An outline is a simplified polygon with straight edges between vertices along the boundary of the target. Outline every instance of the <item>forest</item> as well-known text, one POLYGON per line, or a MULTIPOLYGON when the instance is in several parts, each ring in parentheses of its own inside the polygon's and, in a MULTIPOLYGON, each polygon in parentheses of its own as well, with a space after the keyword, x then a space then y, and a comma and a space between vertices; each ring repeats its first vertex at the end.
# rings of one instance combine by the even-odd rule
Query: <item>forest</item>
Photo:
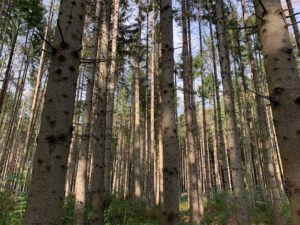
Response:
POLYGON ((0 225, 300 225, 300 36, 299 29, 300 1, 296 0, 0 0, 0 225))

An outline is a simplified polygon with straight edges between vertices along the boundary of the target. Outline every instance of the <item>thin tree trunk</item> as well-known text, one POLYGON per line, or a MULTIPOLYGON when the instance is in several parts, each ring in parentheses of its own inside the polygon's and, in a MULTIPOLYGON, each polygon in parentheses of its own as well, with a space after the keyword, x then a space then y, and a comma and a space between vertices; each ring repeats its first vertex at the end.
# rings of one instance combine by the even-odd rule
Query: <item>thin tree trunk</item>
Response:
MULTIPOLYGON (((111 60, 112 58, 110 69, 110 78, 108 81, 108 85, 107 100, 108 98, 107 107, 107 122, 106 127, 107 125, 106 144, 106 151, 107 157, 106 162, 109 162, 111 160, 112 144, 112 127, 113 123, 114 107, 114 97, 116 80, 117 54, 117 42, 118 38, 119 18, 119 4, 120 6, 119 0, 114 0, 114 13, 113 22, 112 37, 112 41, 111 60)), ((105 180, 106 178, 105 184, 107 184, 106 189, 106 191, 109 191, 109 185, 111 181, 111 179, 109 175, 110 173, 109 172, 111 169, 110 165, 106 165, 105 180)))
POLYGON ((298 24, 294 11, 293 5, 291 0, 286 0, 287 5, 288 7, 289 15, 294 32, 295 36, 296 43, 298 48, 299 53, 297 54, 300 54, 300 35, 299 31, 298 24))
POLYGON ((245 225, 249 224, 249 219, 247 206, 245 200, 246 198, 244 181, 243 180, 244 174, 241 161, 241 150, 237 130, 235 110, 233 90, 230 72, 230 68, 229 55, 227 44, 224 21, 223 12, 223 4, 222 0, 217 0, 216 3, 217 27, 218 40, 219 50, 219 54, 223 87, 224 100, 225 108, 225 112, 227 116, 227 125, 229 138, 228 143, 228 151, 231 165, 232 181, 233 185, 237 219, 237 224, 241 225, 245 225))
POLYGON ((11 78, 11 67, 16 44, 18 35, 19 35, 20 22, 18 22, 17 28, 16 32, 12 41, 11 47, 9 55, 8 63, 7 64, 4 76, 4 78, 0 93, 0 113, 1 115, 2 111, 6 94, 9 82, 11 78))
POLYGON ((182 29, 183 47, 182 52, 183 58, 184 94, 184 110, 185 114, 186 134, 187 145, 189 164, 189 174, 190 178, 189 193, 190 218, 190 223, 200 223, 200 211, 198 197, 199 196, 198 189, 198 177, 196 161, 196 142, 193 130, 194 126, 192 116, 192 106, 191 102, 193 97, 193 87, 191 86, 193 77, 192 76, 191 65, 188 63, 191 63, 189 56, 188 47, 188 42, 187 17, 186 0, 181 0, 182 10, 182 29))
POLYGON ((134 100, 134 139, 133 137, 134 150, 134 194, 137 200, 141 200, 142 191, 141 174, 141 120, 140 116, 141 112, 140 107, 140 67, 139 69, 140 63, 140 47, 141 43, 142 15, 142 8, 141 3, 139 3, 138 24, 138 31, 136 36, 137 40, 137 43, 135 47, 135 57, 133 65, 134 67, 134 100))
POLYGON ((92 196, 92 215, 91 224, 94 225, 104 224, 105 193, 105 183, 104 185, 105 177, 105 153, 106 129, 107 89, 108 62, 109 38, 109 24, 110 10, 109 1, 103 0, 101 3, 102 18, 101 33, 101 42, 99 52, 99 58, 103 59, 99 65, 99 76, 97 81, 96 90, 96 118, 94 130, 96 138, 95 139, 95 147, 93 161, 92 196))
MULTIPOLYGON (((81 139, 82 145, 79 151, 76 179, 75 190, 75 225, 85 225, 84 214, 86 202, 87 182, 87 166, 88 154, 90 146, 91 128, 92 101, 93 99, 94 83, 95 75, 97 71, 95 62, 94 62, 88 72, 87 81, 87 87, 83 114, 82 137, 81 139)), ((101 0, 97 0, 96 2, 94 27, 92 39, 92 45, 90 54, 90 58, 93 60, 97 58, 98 47, 99 31, 100 22, 101 0)))

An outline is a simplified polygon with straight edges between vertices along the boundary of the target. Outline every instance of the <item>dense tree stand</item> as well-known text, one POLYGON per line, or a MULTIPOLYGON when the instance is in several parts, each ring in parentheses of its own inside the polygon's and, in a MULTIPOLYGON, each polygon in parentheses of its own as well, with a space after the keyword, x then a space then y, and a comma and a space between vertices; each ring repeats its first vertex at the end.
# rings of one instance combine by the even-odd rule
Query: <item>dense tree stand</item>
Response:
POLYGON ((300 123, 299 32, 297 16, 300 12, 300 3, 296 1, 264 0, 241 1, 207 0, 200 1, 184 0, 177 1, 167 0, 0 0, 0 225, 88 225, 178 225, 182 224, 247 225, 253 224, 300 225, 300 123))

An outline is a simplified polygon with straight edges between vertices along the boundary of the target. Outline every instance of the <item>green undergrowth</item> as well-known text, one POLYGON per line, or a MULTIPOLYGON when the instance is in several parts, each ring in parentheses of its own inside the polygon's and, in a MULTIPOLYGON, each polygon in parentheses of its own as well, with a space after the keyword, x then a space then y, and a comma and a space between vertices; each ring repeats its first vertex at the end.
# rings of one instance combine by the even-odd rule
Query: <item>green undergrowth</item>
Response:
MULTIPOLYGON (((163 225, 162 218, 162 210, 158 207, 148 210, 145 201, 138 202, 134 199, 120 199, 115 196, 111 196, 106 200, 105 221, 105 225, 163 225)), ((0 225, 22 225, 27 201, 27 194, 23 193, 15 200, 10 192, 0 192, 0 225)), ((208 213, 207 209, 205 214, 202 218, 201 225, 217 225, 234 224, 234 215, 233 217, 234 207, 233 203, 230 207, 226 207, 226 199, 224 193, 213 193, 211 199, 211 208, 208 213)), ((251 223, 251 225, 274 225, 274 216, 271 205, 270 203, 264 203, 258 200, 257 195, 254 202, 248 204, 251 223)), ((74 214, 75 200, 74 195, 69 195, 66 199, 63 211, 63 225, 74 225, 74 214)), ((189 222, 189 206, 187 194, 182 194, 180 200, 180 209, 181 225, 191 225, 189 222)), ((291 224, 290 212, 287 199, 284 195, 281 199, 282 205, 282 212, 285 223, 287 225, 291 224)), ((85 213, 86 220, 88 225, 92 215, 91 202, 91 196, 87 195, 87 205, 85 213)), ((207 200, 206 196, 202 196, 205 208, 207 208, 207 200)), ((233 202, 233 196, 230 196, 232 202, 233 202)))
POLYGON ((10 192, 0 192, 0 225, 22 225, 23 223, 23 217, 25 212, 27 200, 27 194, 25 193, 20 194, 15 200, 10 192))

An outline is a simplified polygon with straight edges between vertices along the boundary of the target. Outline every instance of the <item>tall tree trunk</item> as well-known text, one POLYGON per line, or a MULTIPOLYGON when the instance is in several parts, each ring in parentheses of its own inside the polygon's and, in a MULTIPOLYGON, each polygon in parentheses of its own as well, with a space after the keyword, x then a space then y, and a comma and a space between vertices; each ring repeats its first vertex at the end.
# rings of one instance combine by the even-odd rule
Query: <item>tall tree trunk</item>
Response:
MULTIPOLYGON (((94 83, 95 75, 97 71, 96 67, 96 63, 92 63, 89 69, 87 79, 87 88, 86 92, 85 103, 83 112, 82 133, 81 143, 82 143, 81 147, 78 152, 79 152, 77 168, 76 180, 75 189, 75 225, 85 225, 84 214, 86 202, 87 174, 87 166, 88 154, 90 146, 91 128, 92 101, 93 99, 94 83)), ((100 20, 101 0, 97 0, 95 8, 95 19, 92 39, 92 43, 90 55, 91 60, 95 60, 97 58, 100 20)))
MULTIPOLYGON (((280 192, 276 182, 275 165, 273 164, 272 153, 272 149, 270 141, 270 136, 266 113, 264 99, 260 96, 264 96, 261 90, 261 81, 258 77, 251 45, 251 41, 248 35, 246 35, 246 41, 249 58, 250 65, 253 81, 254 86, 256 94, 255 98, 256 102, 256 108, 257 116, 258 120, 259 132, 261 136, 262 148, 264 156, 265 169, 267 170, 267 175, 268 183, 270 187, 272 195, 271 194, 274 211, 276 224, 279 225, 283 224, 282 215, 280 207, 280 192)), ((243 17, 244 27, 247 27, 247 20, 245 0, 242 0, 243 17)))
POLYGON ((140 200, 142 192, 141 171, 141 120, 140 113, 141 115, 140 104, 140 61, 141 55, 140 50, 141 40, 142 18, 142 8, 141 3, 139 3, 138 24, 138 31, 136 36, 137 42, 135 48, 135 57, 133 65, 134 73, 134 137, 133 141, 134 147, 134 193, 137 200, 140 200))
POLYGON ((300 168, 299 170, 300 157, 299 152, 300 140, 299 136, 300 132, 299 128, 300 120, 299 114, 300 112, 300 81, 295 58, 293 56, 291 43, 283 11, 279 0, 266 0, 262 3, 262 1, 254 0, 256 14, 259 19, 257 21, 264 58, 267 80, 269 87, 270 98, 276 132, 283 166, 284 176, 284 184, 287 196, 288 196, 291 208, 292 222, 295 225, 300 224, 300 168))
POLYGON ((180 221, 179 212, 179 188, 178 181, 179 167, 178 142, 175 112, 174 80, 174 59, 173 52, 174 54, 173 39, 173 21, 172 0, 160 0, 160 18, 161 40, 162 57, 161 58, 161 74, 162 96, 162 124, 163 146, 163 179, 164 207, 164 225, 179 225, 180 221))
POLYGON ((76 87, 79 71, 80 57, 80 53, 82 46, 82 38, 86 0, 77 0, 74 5, 74 1, 62 1, 58 20, 58 24, 52 46, 53 46, 49 71, 49 76, 41 122, 40 131, 38 137, 37 145, 33 167, 32 179, 29 189, 28 202, 25 217, 25 225, 40 224, 61 224, 61 216, 64 199, 64 192, 68 155, 73 129, 72 125, 76 87), (68 17, 71 13, 73 17, 68 17))
POLYGON ((243 179, 244 176, 241 159, 241 150, 237 130, 234 100, 233 90, 230 72, 230 68, 229 55, 227 44, 224 19, 223 12, 223 0, 217 0, 216 3, 217 27, 218 40, 219 50, 219 54, 222 78, 224 99, 225 108, 225 112, 227 116, 227 124, 229 140, 228 141, 228 151, 231 165, 232 181, 234 191, 234 195, 236 210, 237 220, 237 224, 241 225, 245 225, 249 224, 249 219, 247 206, 245 201, 246 197, 245 191, 245 187, 243 179))
MULTIPOLYGON (((112 58, 110 69, 110 79, 108 79, 107 106, 107 122, 106 127, 107 131, 106 138, 106 144, 107 162, 111 161, 112 143, 112 127, 113 123, 114 107, 114 97, 116 80, 117 58, 117 42, 118 38, 119 18, 119 4, 120 6, 119 0, 114 0, 114 13, 113 22, 112 35, 111 60, 112 58)), ((105 180, 106 178, 105 184, 108 185, 111 183, 110 172, 111 168, 110 165, 106 165, 105 180)), ((109 191, 109 186, 107 186, 105 190, 109 191)))
MULTIPOLYGON (((216 100, 217 120, 217 131, 218 149, 219 153, 220 151, 221 159, 221 166, 223 181, 224 189, 226 197, 226 204, 228 208, 230 205, 230 186, 228 169, 228 165, 227 161, 225 144, 223 128, 222 117, 220 100, 219 83, 217 72, 216 57, 215 44, 213 32, 212 27, 212 20, 211 13, 209 13, 209 27, 210 33, 211 49, 212 53, 213 73, 213 77, 216 100)), ((211 8, 211 4, 210 7, 208 8, 211 8)))
POLYGON ((94 130, 95 140, 96 141, 95 146, 93 161, 92 193, 92 219, 91 224, 94 225, 104 224, 105 193, 104 174, 105 176, 105 151, 106 131, 107 89, 108 62, 109 38, 109 28, 110 6, 108 0, 102 0, 101 3, 102 18, 101 31, 101 41, 98 58, 102 59, 99 65, 99 75, 97 80, 96 91, 96 117, 94 130))
POLYGON ((192 72, 190 69, 191 67, 190 63, 191 63, 189 54, 188 50, 188 43, 187 14, 187 0, 181 0, 182 10, 182 29, 183 47, 182 51, 183 59, 183 63, 184 101, 185 122, 186 126, 186 135, 187 145, 189 164, 189 173, 190 177, 189 194, 190 216, 190 223, 200 223, 200 211, 198 197, 199 196, 198 189, 198 177, 196 161, 196 142, 193 130, 194 128, 192 113, 193 108, 191 102, 194 94, 192 83, 193 85, 193 81, 192 72))
POLYGON ((153 208, 154 206, 155 201, 154 191, 155 178, 154 174, 155 172, 155 168, 154 164, 156 152, 155 131, 155 98, 156 73, 155 75, 156 69, 156 49, 155 51, 156 43, 156 1, 152 0, 152 18, 151 39, 151 67, 150 90, 151 94, 150 99, 150 147, 149 145, 150 153, 150 178, 149 176, 151 188, 154 188, 153 189, 153 190, 151 189, 151 194, 152 200, 150 197, 150 207, 153 208))

